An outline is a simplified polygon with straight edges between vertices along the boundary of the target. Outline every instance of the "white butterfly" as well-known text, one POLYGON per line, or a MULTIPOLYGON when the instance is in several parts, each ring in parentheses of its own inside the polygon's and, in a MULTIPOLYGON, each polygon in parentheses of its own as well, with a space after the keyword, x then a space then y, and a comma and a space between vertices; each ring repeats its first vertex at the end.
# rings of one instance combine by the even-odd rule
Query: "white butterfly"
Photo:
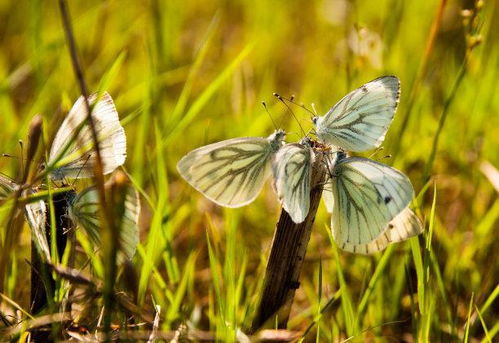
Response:
MULTIPOLYGON (((51 179, 56 180, 67 178, 86 178, 92 176, 96 157, 90 125, 87 120, 87 113, 84 98, 80 97, 73 106, 57 132, 51 147, 47 165, 54 168, 50 172, 51 179)), ((96 104, 97 94, 89 96, 89 102, 92 107, 92 116, 98 137, 99 147, 103 165, 103 174, 109 174, 124 163, 126 156, 126 139, 125 132, 119 121, 118 115, 112 99, 108 93, 104 93, 96 104)))
POLYGON ((334 153, 334 159, 330 159, 328 165, 330 177, 324 195, 327 208, 332 214, 332 224, 333 236, 340 248, 348 251, 367 254, 384 249, 391 242, 397 242, 418 234, 422 232, 422 226, 420 221, 408 207, 413 197, 414 191, 409 179, 405 175, 393 168, 365 158, 353 157, 347 157, 342 151, 334 153))
POLYGON ((300 223, 304 221, 309 211, 310 202, 311 174, 311 168, 315 158, 315 155, 310 145, 309 139, 305 138, 298 145, 297 143, 284 145, 275 155, 272 165, 275 188, 279 199, 284 209, 295 223, 300 223))
POLYGON ((282 147, 285 135, 284 131, 278 130, 267 138, 255 137, 235 138, 204 146, 194 150, 185 155, 177 164, 177 169, 180 175, 193 187, 215 203, 227 207, 241 207, 253 201, 259 193, 267 177, 270 173, 272 156, 282 147))
MULTIPOLYGON (((86 109, 83 97, 80 97, 73 106, 57 132, 51 147, 47 164, 51 169, 49 175, 52 180, 60 180, 64 178, 76 178, 91 177, 93 173, 93 166, 95 162, 95 152, 90 127, 87 121, 86 109)), ((104 174, 108 174, 124 163, 126 156, 126 138, 124 130, 120 124, 117 112, 111 97, 105 92, 96 104, 97 95, 95 94, 89 97, 89 103, 93 106, 92 115, 98 136, 104 174)), ((46 233, 47 207, 43 199, 25 204, 25 215, 32 232, 33 241, 44 259, 50 259, 50 250, 46 233)), ((17 183, 5 175, 0 175, 0 200, 5 199, 20 187, 17 183)), ((23 196, 29 196, 36 192, 37 188, 32 188, 23 191, 23 196)))
POLYGON ((394 116, 400 98, 400 80, 394 76, 384 76, 367 83, 346 95, 323 116, 312 118, 316 128, 316 134, 321 142, 340 147, 346 150, 358 152, 368 150, 379 146, 383 141, 388 128, 394 116))
MULTIPOLYGON (((96 187, 89 187, 76 195, 70 202, 68 214, 70 219, 83 229, 95 246, 101 246, 100 229, 100 221, 101 213, 99 203, 99 195, 96 187)), ((140 211, 140 203, 138 194, 134 187, 127 185, 123 214, 120 219, 120 251, 123 255, 119 259, 130 259, 134 256, 139 240, 139 236, 138 223, 140 211)))
MULTIPOLYGON (((72 190, 57 194, 57 200, 53 199, 56 206, 62 206, 62 210, 67 211, 67 215, 74 225, 76 225, 83 229, 93 244, 97 247, 101 246, 100 231, 100 211, 98 193, 95 187, 89 187, 78 193, 72 190)), ((140 203, 137 191, 131 185, 127 185, 126 192, 124 211, 120 219, 120 259, 126 258, 130 259, 134 256, 139 240, 138 222, 140 210, 140 203)), ((25 205, 25 215, 32 232, 33 240, 39 252, 45 260, 50 260, 51 254, 46 232, 48 208, 44 200, 39 200, 25 205)), ((36 190, 30 189, 24 194, 29 195, 33 195, 36 190)), ((61 220, 60 215, 56 215, 56 220, 61 220)))

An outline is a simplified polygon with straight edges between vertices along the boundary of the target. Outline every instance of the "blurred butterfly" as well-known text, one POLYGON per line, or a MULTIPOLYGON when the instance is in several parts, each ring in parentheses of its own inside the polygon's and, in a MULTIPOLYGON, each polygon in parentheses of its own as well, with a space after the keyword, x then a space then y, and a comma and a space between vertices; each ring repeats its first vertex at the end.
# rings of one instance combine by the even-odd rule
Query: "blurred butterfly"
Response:
POLYGON ((399 101, 400 93, 400 80, 394 76, 384 76, 367 83, 346 95, 323 116, 313 118, 316 134, 321 142, 339 147, 345 150, 357 152, 364 151, 377 147, 382 143, 388 128, 392 121, 399 101))
MULTIPOLYGON (((97 248, 101 246, 100 229, 100 221, 101 213, 99 203, 98 190, 94 187, 89 187, 78 193, 72 190, 56 194, 53 198, 55 218, 60 221, 56 229, 68 230, 77 226, 83 230, 93 245, 97 248)), ((119 258, 122 262, 125 259, 130 259, 134 256, 139 240, 139 236, 138 223, 140 211, 140 203, 138 194, 134 187, 127 185, 123 212, 120 218, 115 218, 115 220, 120 220, 120 245, 119 258)), ((46 227, 48 224, 48 207, 45 201, 41 200, 25 204, 25 215, 31 230, 36 247, 45 260, 50 260, 51 255, 49 242, 47 238, 46 227)), ((29 190, 28 194, 33 195, 35 191, 29 190)), ((60 256, 63 251, 59 251, 60 256)))
MULTIPOLYGON (((96 154, 90 124, 87 119, 87 112, 84 98, 80 97, 75 103, 55 135, 50 151, 47 163, 50 169, 50 179, 55 180, 61 180, 65 178, 87 178, 93 176, 96 154)), ((109 174, 125 162, 126 154, 126 139, 125 132, 119 121, 119 117, 112 99, 108 93, 104 93, 99 99, 96 93, 88 98, 91 108, 91 113, 97 134, 99 149, 102 160, 104 174, 109 174)))
MULTIPOLYGON (((27 202, 24 207, 25 216, 31 229, 32 238, 39 253, 45 259, 50 259, 50 249, 47 237, 45 232, 46 212, 46 203, 42 200, 37 200, 32 202, 27 202)), ((21 189, 20 185, 6 175, 0 174, 0 201, 2 204, 12 196, 13 194, 21 189)), ((29 188, 21 192, 21 197, 28 197, 36 193, 36 188, 29 188)))
MULTIPOLYGON (((80 97, 75 103, 56 134, 51 147, 47 164, 50 180, 61 180, 67 178, 83 178, 92 176, 96 157, 90 126, 87 120, 87 114, 84 98, 80 97)), ((126 138, 124 130, 120 124, 118 115, 112 99, 108 93, 104 93, 98 100, 97 94, 91 95, 88 99, 92 110, 91 114, 96 128, 103 165, 103 173, 108 174, 124 163, 126 156, 126 138)), ((32 202, 28 202, 25 206, 25 216, 32 230, 33 239, 41 255, 46 259, 50 259, 50 251, 46 233, 47 217, 47 205, 42 199, 32 202)), ((67 209, 75 203, 80 209, 87 198, 76 194, 75 190, 70 190, 57 195, 64 212, 60 215, 65 217, 67 209)), ((0 175, 0 200, 5 199, 20 187, 16 182, 4 175, 0 175)), ((129 231, 129 218, 122 221, 129 237, 125 243, 126 249, 125 255, 130 256, 134 250, 130 247, 138 236, 138 230, 136 226, 134 235, 129 231)), ((135 204, 135 208, 132 210, 133 205, 126 206, 125 216, 131 217, 131 213, 139 212, 138 198, 130 200, 127 194, 127 204, 135 204)), ((72 218, 77 224, 81 221, 87 223, 85 215, 77 210, 72 218)), ((23 196, 31 196, 37 193, 39 187, 32 187, 23 191, 23 196)), ((96 238, 95 226, 80 225, 91 232, 89 236, 96 238)), ((86 190, 79 194, 94 194, 86 190)))
MULTIPOLYGON (((25 198, 27 202, 24 206, 25 217, 31 229, 32 239, 40 255, 46 260, 50 260, 50 249, 45 229, 46 221, 46 214, 47 208, 45 202, 42 200, 29 201, 28 197, 35 195, 38 189, 31 187, 21 191, 20 197, 25 198)), ((15 192, 21 190, 21 186, 8 176, 0 174, 0 203, 2 204, 11 198, 15 192)))
MULTIPOLYGON (((99 204, 99 195, 98 190, 94 187, 89 187, 80 192, 69 201, 69 208, 68 215, 70 219, 84 229, 85 233, 96 247, 101 247, 100 226, 100 222, 101 212, 99 204)), ((125 200, 122 214, 120 219, 120 253, 119 258, 122 262, 125 259, 130 259, 134 256, 139 240, 139 236, 138 223, 140 211, 140 203, 138 194, 135 188, 128 184, 125 191, 125 200)))
POLYGON ((16 182, 6 175, 0 174, 0 202, 2 202, 11 196, 11 194, 18 190, 19 190, 19 186, 16 182))
POLYGON ((209 199, 221 206, 230 207, 240 207, 248 204, 256 198, 271 170, 271 161, 273 157, 282 146, 285 135, 284 131, 278 130, 267 138, 255 137, 234 138, 198 148, 185 155, 177 164, 177 169, 180 175, 193 187, 209 199))
POLYGON ((419 219, 408 207, 413 197, 414 193, 412 185, 406 176, 396 169, 369 159, 357 157, 347 157, 344 152, 339 151, 330 154, 328 159, 329 179, 325 190, 323 194, 328 211, 332 213, 332 220, 331 225, 334 238, 340 248, 351 252, 367 254, 382 250, 390 243, 402 241, 422 232, 422 225, 419 219))

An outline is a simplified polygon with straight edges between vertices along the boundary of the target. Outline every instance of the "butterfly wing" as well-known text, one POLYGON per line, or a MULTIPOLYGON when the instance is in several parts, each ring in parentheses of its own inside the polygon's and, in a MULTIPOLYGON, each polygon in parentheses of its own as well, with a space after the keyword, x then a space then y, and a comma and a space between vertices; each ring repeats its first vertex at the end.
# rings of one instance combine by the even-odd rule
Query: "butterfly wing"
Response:
POLYGON ((300 223, 304 221, 309 211, 310 199, 310 195, 311 169, 314 157, 314 153, 310 147, 299 144, 286 144, 277 152, 273 160, 272 167, 276 191, 279 199, 284 209, 290 216, 295 223, 300 223))
POLYGON ((332 192, 332 186, 331 182, 326 182, 323 191, 322 196, 326 209, 328 213, 332 213, 334 209, 334 198, 332 192))
MULTIPOLYGON (((39 200, 25 205, 25 216, 30 227, 32 236, 32 241, 34 242, 39 254, 47 261, 50 261, 51 257, 49 243, 46 234, 46 230, 47 210, 45 202, 43 200, 39 200)), ((33 193, 30 190, 29 193, 33 193)))
POLYGON ((345 243, 341 248, 346 251, 354 253, 365 254, 371 254, 383 250, 391 243, 401 242, 411 237, 418 235, 424 230, 420 220, 410 208, 406 208, 391 221, 386 227, 386 228, 378 238, 371 242, 363 244, 359 244, 345 243))
MULTIPOLYGON (((89 187, 78 194, 69 210, 70 218, 80 226, 95 245, 100 247, 101 243, 100 231, 101 223, 100 225, 101 211, 99 205, 99 198, 97 189, 94 187, 89 187)), ((121 219, 120 238, 120 251, 124 256, 119 257, 130 259, 134 256, 139 239, 138 220, 140 209, 140 203, 137 191, 131 186, 127 186, 125 201, 124 212, 121 219)))
POLYGON ((341 249, 347 244, 361 245, 371 242, 380 236, 385 230, 388 224, 392 220, 408 206, 413 197, 413 188, 408 178, 398 170, 377 162, 363 158, 353 157, 342 160, 334 166, 331 182, 332 186, 332 194, 334 198, 332 221, 333 236, 341 249))
POLYGON ((121 250, 129 260, 135 255, 136 249, 139 242, 139 228, 140 202, 139 195, 136 189, 130 185, 127 188, 125 202, 125 208, 121 224, 121 250))
MULTIPOLYGON (((48 164, 52 166, 55 162, 56 168, 51 173, 51 178, 55 180, 66 178, 76 178, 91 177, 93 174, 96 156, 90 125, 87 121, 87 113, 84 98, 80 97, 75 103, 56 134, 50 151, 48 164)), ((96 104, 97 95, 89 96, 89 103, 93 105, 92 116, 96 129, 103 166, 103 173, 108 174, 124 163, 126 156, 126 138, 124 130, 119 121, 119 117, 112 99, 108 93, 104 93, 96 104)))
POLYGON ((6 176, 2 174, 0 174, 0 201, 1 201, 7 198, 15 191, 19 189, 19 185, 12 180, 11 178, 6 176))
POLYGON ((236 138, 227 140, 201 147, 190 152, 178 162, 177 169, 180 175, 193 187, 209 199, 222 206, 229 207, 241 207, 253 201, 259 193, 270 171, 270 160, 274 153, 281 147, 284 136, 283 132, 279 131, 266 138, 254 137, 236 138))
POLYGON ((365 151, 379 146, 384 139, 387 130, 394 116, 400 98, 400 80, 394 76, 384 76, 367 83, 343 97, 338 103, 331 108, 325 116, 314 118, 318 138, 325 143, 334 145, 350 151, 365 151))
MULTIPOLYGON (((25 204, 25 216, 31 229, 32 239, 40 255, 46 260, 50 260, 50 250, 47 237, 45 233, 46 219, 46 206, 45 201, 41 200, 25 204)), ((9 177, 2 174, 0 174, 0 200, 3 200, 7 198, 14 192, 20 189, 18 184, 9 177)), ((30 189, 23 192, 24 195, 36 193, 30 189)))

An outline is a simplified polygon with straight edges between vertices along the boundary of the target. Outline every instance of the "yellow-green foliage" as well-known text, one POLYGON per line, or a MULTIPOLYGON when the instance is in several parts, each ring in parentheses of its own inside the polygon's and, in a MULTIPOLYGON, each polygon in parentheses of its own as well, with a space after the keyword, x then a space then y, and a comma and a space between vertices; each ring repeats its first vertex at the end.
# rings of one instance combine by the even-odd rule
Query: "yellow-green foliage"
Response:
MULTIPOLYGON (((294 95, 298 101, 322 114, 349 91, 383 74, 398 75, 402 84, 401 103, 382 150, 374 156, 396 167, 411 177, 417 194, 416 209, 425 222, 425 235, 397 245, 370 258, 338 251, 328 234, 330 217, 320 205, 288 329, 307 332, 306 340, 339 341, 355 336, 355 340, 396 341, 492 341, 499 328, 493 303, 498 294, 498 191, 480 169, 485 161, 499 169, 499 99, 497 91, 499 74, 499 8, 495 0, 473 1, 332 0, 286 1, 93 0, 69 1, 75 36, 87 84, 92 93, 104 86, 114 99, 128 138, 127 171, 142 195, 141 245, 133 262, 136 288, 135 300, 143 312, 154 315, 153 304, 161 306, 160 331, 176 330, 180 324, 214 333, 221 339, 232 340, 251 323, 279 210, 277 199, 269 184, 255 202, 243 208, 226 210, 212 204, 180 178, 174 166, 183 154, 204 144, 239 136, 268 136, 275 128, 260 102, 265 101, 276 124, 288 131, 288 141, 297 141, 303 136, 295 120, 271 94, 294 95)), ((47 137, 52 137, 58 123, 80 93, 71 64, 56 1, 0 1, 0 152, 19 156, 18 139, 25 139, 28 124, 35 113, 42 113, 47 137)), ((4 295, 29 311, 29 231, 26 225, 5 277, 4 295)), ((93 331, 103 304, 94 298, 95 306, 77 319, 93 331)), ((14 178, 20 174, 20 158, 1 158, 0 171, 14 178)), ((310 114, 296 106, 292 108, 305 130, 311 129, 310 114)), ((84 271, 97 277, 103 265, 94 254, 84 271)), ((132 294, 135 290, 123 280, 123 272, 117 287, 132 294)), ((12 312, 13 305, 3 300, 0 310, 3 316, 12 312)), ((10 213, 4 205, 0 213, 5 224, 10 213)), ((113 323, 125 324, 118 308, 113 323)))

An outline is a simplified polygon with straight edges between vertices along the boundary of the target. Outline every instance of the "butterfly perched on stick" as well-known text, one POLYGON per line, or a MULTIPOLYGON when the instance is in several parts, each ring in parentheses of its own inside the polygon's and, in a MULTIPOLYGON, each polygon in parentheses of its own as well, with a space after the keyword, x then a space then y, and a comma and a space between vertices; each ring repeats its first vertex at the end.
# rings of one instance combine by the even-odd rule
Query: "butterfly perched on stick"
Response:
POLYGON ((389 243, 403 240, 422 232, 422 223, 408 207, 414 195, 414 191, 409 179, 396 169, 370 159, 358 157, 348 157, 344 151, 349 150, 357 152, 376 148, 382 143, 396 110, 400 95, 400 82, 395 76, 386 76, 371 81, 346 95, 323 116, 313 118, 317 143, 307 137, 299 143, 287 144, 280 150, 274 163, 276 189, 284 208, 297 224, 305 219, 309 206, 309 193, 302 190, 310 188, 310 174, 315 155, 313 147, 317 146, 324 156, 328 171, 328 177, 323 195, 328 209, 332 214, 331 225, 335 239, 341 248, 348 251, 367 254, 384 249, 389 243))
POLYGON ((275 190, 284 209, 295 223, 302 223, 309 214, 312 167, 319 152, 328 173, 325 189, 325 197, 332 214, 332 227, 334 236, 341 248, 352 252, 369 253, 383 249, 389 242, 398 241, 420 233, 423 229, 420 221, 408 207, 414 195, 413 187, 407 177, 392 167, 364 158, 347 156, 345 151, 360 152, 379 147, 394 117, 400 99, 400 81, 394 76, 384 76, 367 83, 346 95, 323 116, 315 116, 312 120, 315 127, 316 142, 306 135, 299 143, 284 144, 284 132, 279 130, 267 138, 236 138, 208 145, 197 149, 184 156, 177 165, 178 173, 195 188, 208 198, 221 206, 236 207, 246 205, 255 199, 262 187, 269 170, 272 170, 275 190))

